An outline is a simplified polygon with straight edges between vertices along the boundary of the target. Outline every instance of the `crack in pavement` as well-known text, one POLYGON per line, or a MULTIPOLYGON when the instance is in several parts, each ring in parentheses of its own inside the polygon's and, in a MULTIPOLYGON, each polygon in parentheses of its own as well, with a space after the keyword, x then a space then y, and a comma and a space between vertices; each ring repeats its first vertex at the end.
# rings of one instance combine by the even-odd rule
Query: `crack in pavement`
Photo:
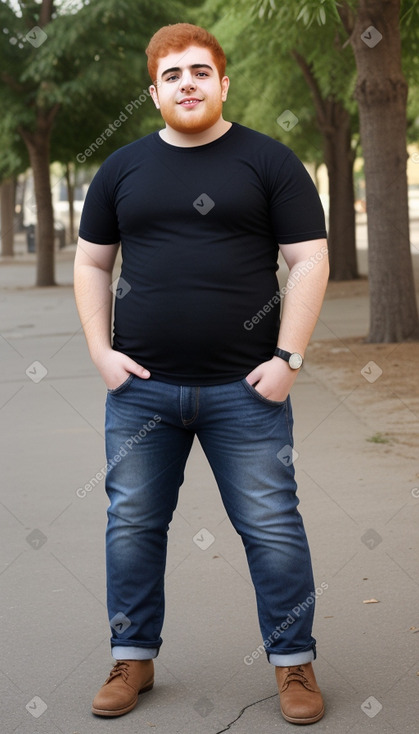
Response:
POLYGON ((251 707, 257 704, 265 701, 275 697, 279 694, 275 693, 264 698, 258 700, 248 705, 243 708, 235 719, 228 724, 226 728, 225 728, 214 733, 217 734, 222 734, 225 732, 229 731, 232 726, 238 721, 246 710, 251 707))

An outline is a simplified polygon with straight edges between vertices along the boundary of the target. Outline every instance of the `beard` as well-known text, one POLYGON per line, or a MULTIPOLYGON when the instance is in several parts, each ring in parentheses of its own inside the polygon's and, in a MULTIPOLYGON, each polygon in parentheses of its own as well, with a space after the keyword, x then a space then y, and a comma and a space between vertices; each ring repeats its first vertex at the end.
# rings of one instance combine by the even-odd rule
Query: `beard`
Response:
POLYGON ((200 133, 210 128, 218 121, 221 116, 223 103, 221 99, 210 101, 207 99, 199 103, 197 107, 190 110, 172 102, 160 104, 160 111, 163 119, 168 126, 180 133, 189 134, 200 133))

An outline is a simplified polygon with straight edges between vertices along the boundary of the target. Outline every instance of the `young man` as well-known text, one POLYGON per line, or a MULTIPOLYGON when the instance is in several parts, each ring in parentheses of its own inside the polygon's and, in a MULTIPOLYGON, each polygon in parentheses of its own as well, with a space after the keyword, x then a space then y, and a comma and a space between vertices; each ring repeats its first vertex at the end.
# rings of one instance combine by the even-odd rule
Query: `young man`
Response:
POLYGON ((289 393, 302 365, 304 352, 319 314, 328 277, 324 217, 315 187, 302 164, 287 147, 264 135, 223 119, 222 109, 229 87, 224 54, 216 39, 203 29, 186 23, 160 28, 147 47, 152 96, 166 127, 115 152, 105 161, 89 188, 83 212, 75 268, 75 297, 91 355, 108 389, 106 413, 107 492, 110 500, 106 540, 108 600, 112 654, 117 663, 92 703, 95 715, 116 717, 133 709, 140 693, 153 687, 153 660, 160 650, 164 608, 164 576, 168 527, 176 506, 185 464, 196 434, 212 468, 228 515, 243 541, 256 594, 259 620, 268 660, 275 666, 282 713, 289 722, 311 724, 324 716, 323 700, 314 676, 315 641, 311 634, 315 593, 309 550, 297 500, 293 466, 288 459, 292 444, 292 417, 289 393), (280 298, 276 278, 278 243, 290 271, 279 329, 280 298), (115 301, 114 334, 111 342, 112 269, 121 243, 123 263, 115 301))

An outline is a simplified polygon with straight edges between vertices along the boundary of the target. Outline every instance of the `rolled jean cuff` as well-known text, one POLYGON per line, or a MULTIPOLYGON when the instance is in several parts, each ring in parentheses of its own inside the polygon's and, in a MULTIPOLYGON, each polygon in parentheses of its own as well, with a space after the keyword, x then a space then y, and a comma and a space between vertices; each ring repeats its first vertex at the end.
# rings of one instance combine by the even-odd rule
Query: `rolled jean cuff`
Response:
POLYGON ((158 648, 147 648, 135 646, 112 646, 111 651, 112 657, 116 660, 146 660, 156 658, 158 654, 158 648))
POLYGON ((273 653, 268 655, 269 662, 273 665, 279 667, 285 667, 297 665, 302 665, 311 662, 315 659, 314 651, 311 649, 300 653, 284 654, 275 654, 273 653))

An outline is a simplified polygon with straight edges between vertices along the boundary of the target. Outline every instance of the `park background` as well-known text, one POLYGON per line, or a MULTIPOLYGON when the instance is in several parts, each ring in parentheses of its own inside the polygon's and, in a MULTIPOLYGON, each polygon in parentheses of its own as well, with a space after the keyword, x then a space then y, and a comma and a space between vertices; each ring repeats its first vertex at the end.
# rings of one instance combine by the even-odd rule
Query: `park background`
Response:
MULTIPOLYGON (((419 675, 417 546, 419 413, 417 292, 419 272, 419 2, 388 0, 252 0, 179 3, 141 0, 5 1, 0 2, 0 100, 1 289, 0 312, 2 462, 0 587, 3 636, 0 669, 2 729, 8 734, 88 734, 115 728, 90 716, 90 702, 110 666, 105 600, 103 538, 106 504, 103 488, 103 385, 90 362, 74 304, 71 280, 78 222, 85 192, 98 166, 115 149, 162 126, 149 95, 144 49, 152 33, 164 24, 188 20, 213 30, 226 50, 231 87, 224 115, 286 143, 302 158, 318 187, 328 220, 331 273, 324 306, 292 397, 296 421, 296 467, 302 510, 310 541, 317 585, 327 589, 318 597, 315 632, 318 642, 317 676, 325 695, 327 712, 316 732, 416 732, 419 675)), ((230 527, 199 445, 193 450, 170 534, 167 582, 168 606, 156 686, 135 711, 117 722, 118 732, 150 731, 204 734, 292 731, 280 717, 272 671, 258 651, 260 640, 253 592, 240 542, 230 527)), ((279 282, 284 285, 287 273, 280 260, 279 282)))

